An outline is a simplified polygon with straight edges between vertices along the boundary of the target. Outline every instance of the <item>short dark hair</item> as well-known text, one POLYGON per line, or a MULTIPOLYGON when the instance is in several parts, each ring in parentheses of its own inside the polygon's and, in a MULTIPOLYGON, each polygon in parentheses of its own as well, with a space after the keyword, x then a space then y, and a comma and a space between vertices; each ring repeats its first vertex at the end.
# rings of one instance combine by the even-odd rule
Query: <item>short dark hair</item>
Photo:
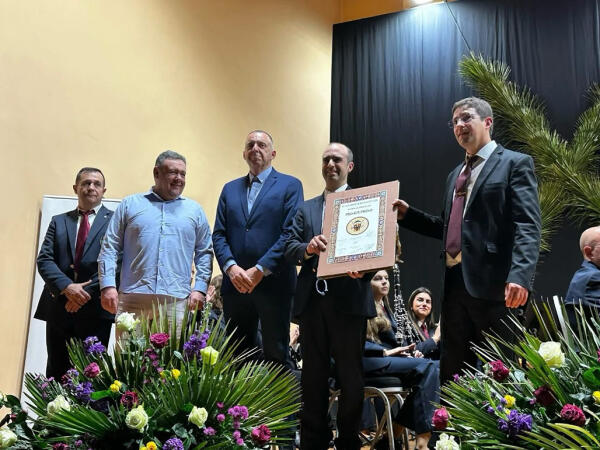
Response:
MULTIPOLYGON (((491 106, 488 102, 483 99, 476 97, 467 97, 455 102, 452 108, 452 116, 457 108, 474 108, 477 113, 480 117, 482 119, 489 117, 493 118, 493 111, 491 106)), ((493 129, 493 121, 490 127, 490 136, 492 135, 493 129)))
POLYGON ((269 139, 271 143, 271 146, 274 146, 274 141, 271 135, 267 132, 263 130, 259 129, 256 129, 251 131, 246 135, 248 136, 253 133, 262 133, 268 136, 269 139))
POLYGON ((185 164, 186 160, 184 156, 174 151, 170 150, 166 150, 159 154, 155 162, 155 167, 157 167, 161 166, 166 159, 182 160, 185 164))
POLYGON ((82 167, 78 172, 76 176, 75 184, 77 185, 79 182, 83 173, 95 172, 100 174, 102 176, 103 182, 103 187, 105 184, 105 177, 101 170, 97 168, 91 167, 82 167))

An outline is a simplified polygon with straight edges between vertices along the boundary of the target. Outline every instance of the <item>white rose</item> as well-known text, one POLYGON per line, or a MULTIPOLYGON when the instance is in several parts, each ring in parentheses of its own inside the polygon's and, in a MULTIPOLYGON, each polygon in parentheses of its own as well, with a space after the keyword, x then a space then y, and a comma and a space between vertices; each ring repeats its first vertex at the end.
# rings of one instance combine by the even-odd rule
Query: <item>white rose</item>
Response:
POLYGON ((454 436, 450 436, 446 433, 442 433, 439 439, 436 444, 435 449, 438 450, 459 450, 460 448, 459 444, 454 440, 454 436))
POLYGON ((200 350, 201 355, 204 362, 208 364, 213 365, 217 362, 219 356, 219 352, 211 346, 208 346, 200 350))
POLYGON ((543 342, 540 346, 538 352, 546 362, 549 367, 559 367, 563 365, 565 360, 565 356, 561 350, 561 344, 558 342, 549 341, 547 342, 543 342))
POLYGON ((70 405, 63 395, 58 395, 54 400, 47 405, 47 412, 49 416, 51 416, 61 410, 70 411, 70 405))
POLYGON ((118 315, 116 320, 116 324, 117 330, 125 332, 131 332, 139 322, 139 319, 135 319, 135 314, 133 313, 124 312, 118 315))
POLYGON ((132 409, 127 415, 125 421, 126 424, 129 428, 139 430, 141 431, 147 424, 149 418, 142 405, 132 409))
POLYGON ((8 448, 14 444, 18 439, 17 435, 7 426, 5 425, 0 428, 0 449, 8 448))
POLYGON ((201 428, 203 427, 208 417, 208 411, 204 408, 199 408, 194 406, 188 417, 188 421, 201 428))

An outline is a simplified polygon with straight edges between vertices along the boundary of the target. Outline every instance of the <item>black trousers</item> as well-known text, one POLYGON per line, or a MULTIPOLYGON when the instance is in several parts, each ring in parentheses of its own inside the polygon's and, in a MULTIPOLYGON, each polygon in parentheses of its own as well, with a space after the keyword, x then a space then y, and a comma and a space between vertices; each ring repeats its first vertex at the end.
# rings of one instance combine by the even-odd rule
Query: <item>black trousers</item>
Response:
POLYGON ((442 303, 441 319, 441 339, 440 380, 441 384, 453 379, 454 374, 458 374, 469 365, 476 366, 477 362, 476 354, 471 350, 472 343, 478 345, 482 343, 485 337, 483 333, 496 333, 501 337, 509 342, 514 341, 514 335, 510 328, 509 311, 504 302, 476 298, 471 296, 466 290, 463 279, 461 265, 459 264, 451 268, 446 269, 444 296, 442 303))
POLYGON ((332 357, 335 365, 335 375, 338 386, 341 390, 338 407, 337 418, 338 436, 335 442, 338 449, 351 450, 360 450, 359 432, 364 392, 364 380, 362 360, 366 329, 366 317, 343 314, 334 307, 334 299, 331 295, 321 296, 315 293, 300 316, 300 337, 303 359, 301 380, 303 408, 301 414, 301 450, 327 450, 332 436, 329 429, 327 415, 329 392, 329 381, 332 357))
POLYGON ((86 318, 68 317, 60 323, 53 321, 46 322, 46 344, 48 356, 47 360, 46 373, 47 378, 52 377, 59 381, 66 371, 72 367, 67 350, 67 343, 72 339, 77 339, 84 340, 88 337, 95 336, 100 340, 105 347, 108 347, 111 329, 113 322, 112 320, 96 318, 86 318))

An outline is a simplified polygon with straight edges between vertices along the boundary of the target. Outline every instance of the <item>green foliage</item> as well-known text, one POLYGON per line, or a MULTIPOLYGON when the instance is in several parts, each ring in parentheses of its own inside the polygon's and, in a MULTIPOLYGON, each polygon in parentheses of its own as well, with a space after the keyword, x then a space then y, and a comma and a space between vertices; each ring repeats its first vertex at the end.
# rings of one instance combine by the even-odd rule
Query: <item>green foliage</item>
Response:
POLYGON ((541 251, 550 251, 550 236, 555 232, 565 212, 578 221, 600 221, 600 179, 597 175, 599 157, 597 152, 600 147, 600 86, 593 85, 589 92, 591 106, 579 116, 571 142, 566 141, 556 131, 551 129, 542 103, 528 88, 521 88, 509 79, 510 69, 503 63, 472 54, 460 60, 459 71, 467 81, 493 107, 495 118, 495 131, 506 144, 532 156, 535 162, 539 184, 540 204, 542 219, 542 232, 541 251))

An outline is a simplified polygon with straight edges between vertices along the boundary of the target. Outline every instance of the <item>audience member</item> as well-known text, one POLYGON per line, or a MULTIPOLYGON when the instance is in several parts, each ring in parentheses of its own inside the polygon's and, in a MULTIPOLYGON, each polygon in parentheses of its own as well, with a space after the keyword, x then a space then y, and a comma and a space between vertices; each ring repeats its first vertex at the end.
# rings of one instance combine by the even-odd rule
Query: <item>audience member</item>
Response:
POLYGON ((432 297, 431 291, 424 287, 419 287, 412 292, 406 304, 406 311, 414 327, 418 334, 419 340, 416 344, 416 350, 419 350, 425 357, 430 359, 439 360, 440 330, 440 326, 434 321, 432 297))
POLYGON ((215 255, 224 275, 222 291, 224 315, 234 332, 234 340, 243 340, 237 350, 242 351, 259 346, 257 331, 260 320, 262 339, 262 351, 264 359, 277 362, 291 368, 288 345, 292 298, 296 283, 296 272, 294 266, 284 260, 284 247, 288 235, 284 227, 286 223, 290 223, 303 196, 302 184, 298 179, 275 170, 271 164, 276 155, 272 137, 266 131, 254 130, 247 135, 242 155, 249 168, 249 174, 225 184, 221 193, 217 209, 213 238, 215 255))
POLYGON ((167 313, 172 314, 172 302, 176 303, 178 324, 182 316, 187 302, 191 308, 202 307, 212 270, 211 232, 204 212, 198 203, 181 195, 185 187, 186 173, 186 159, 174 151, 165 151, 157 157, 153 171, 155 184, 149 191, 126 197, 117 208, 108 226, 98 261, 98 266, 103 308, 112 313, 130 312, 149 317, 152 313, 152 304, 159 302, 168 304, 167 313), (116 288, 116 263, 121 253, 123 260, 119 293, 116 288), (195 266, 195 280, 192 287, 192 262, 195 266))
POLYGON ((348 147, 339 143, 330 143, 322 155, 322 175, 325 181, 324 193, 307 201, 299 207, 293 222, 291 235, 286 245, 285 254, 288 260, 301 266, 294 302, 294 316, 299 318, 303 364, 301 379, 303 408, 300 416, 302 449, 326 450, 332 436, 327 418, 331 356, 335 361, 337 383, 341 390, 337 416, 338 435, 335 441, 336 448, 347 450, 356 450, 360 448, 360 441, 358 437, 364 391, 364 373, 362 365, 362 355, 364 346, 366 319, 375 315, 369 277, 353 272, 341 277, 318 281, 316 276, 319 254, 326 250, 327 241, 322 232, 323 209, 329 193, 348 189, 347 176, 354 166, 353 155, 348 147))
MULTIPOLYGON (((402 346, 396 341, 395 334, 397 328, 388 299, 389 287, 388 273, 384 270, 380 270, 372 278, 371 284, 377 316, 368 320, 366 335, 365 351, 363 361, 366 377, 390 376, 399 378, 402 382, 402 386, 411 390, 402 407, 396 414, 394 418, 396 422, 413 430, 417 433, 416 449, 427 449, 427 445, 431 436, 431 421, 434 409, 433 402, 439 402, 439 374, 436 362, 423 358, 420 352, 416 353, 417 358, 412 355, 416 345, 402 346)), ((388 441, 383 439, 377 448, 386 448, 388 441)))
MULTIPOLYGON (((48 356, 45 376, 59 379, 71 366, 66 344, 73 338, 82 339, 95 335, 107 348, 114 315, 101 308, 97 259, 100 249, 100 243, 105 233, 110 217, 114 213, 102 205, 102 199, 106 189, 104 176, 100 170, 92 167, 84 167, 77 174, 73 189, 78 198, 78 207, 74 210, 53 217, 48 228, 37 259, 38 270, 45 283, 34 317, 46 321, 46 343, 48 356)), ((115 273, 118 265, 115 261, 115 273)))

